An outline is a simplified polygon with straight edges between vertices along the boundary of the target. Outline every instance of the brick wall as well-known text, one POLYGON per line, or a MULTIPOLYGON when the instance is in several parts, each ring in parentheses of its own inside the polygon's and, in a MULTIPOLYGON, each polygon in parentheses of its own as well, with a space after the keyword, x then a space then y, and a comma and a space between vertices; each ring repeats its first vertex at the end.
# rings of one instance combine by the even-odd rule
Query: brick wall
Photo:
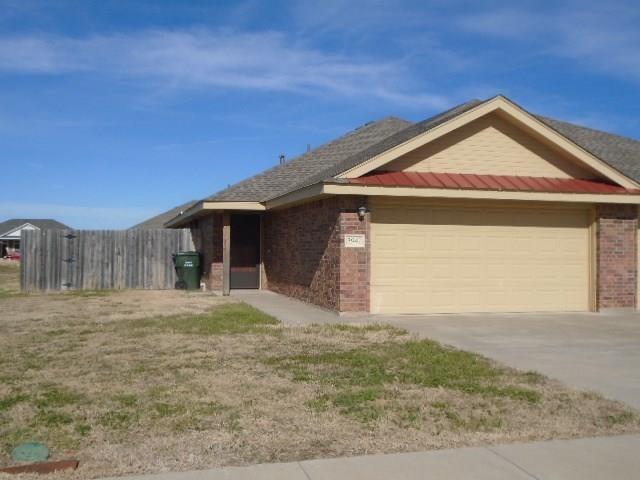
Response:
POLYGON ((368 206, 366 197, 343 197, 343 205, 341 206, 340 223, 340 312, 364 312, 369 311, 370 279, 370 213, 366 214, 363 220, 359 219, 357 211, 360 206, 368 206), (365 248, 349 248, 344 246, 344 236, 351 234, 365 234, 365 248))
POLYGON ((197 251, 201 252, 203 264, 203 275, 202 279, 210 290, 222 290, 222 214, 213 214, 192 222, 190 227, 194 244, 197 251))
POLYGON ((368 218, 361 222, 357 217, 357 208, 363 204, 363 198, 340 196, 266 213, 263 220, 263 250, 266 281, 270 290, 327 308, 340 311, 368 311, 369 302, 369 269, 368 238, 364 249, 345 248, 343 240, 345 233, 363 233, 368 236, 368 218))
POLYGON ((331 309, 339 309, 339 214, 337 197, 266 213, 263 218, 263 260, 267 282, 270 290, 331 309))
POLYGON ((632 308, 636 306, 637 278, 637 232, 638 222, 636 205, 622 205, 606 204, 598 206, 597 213, 598 222, 597 235, 597 301, 598 309, 617 308, 632 308))

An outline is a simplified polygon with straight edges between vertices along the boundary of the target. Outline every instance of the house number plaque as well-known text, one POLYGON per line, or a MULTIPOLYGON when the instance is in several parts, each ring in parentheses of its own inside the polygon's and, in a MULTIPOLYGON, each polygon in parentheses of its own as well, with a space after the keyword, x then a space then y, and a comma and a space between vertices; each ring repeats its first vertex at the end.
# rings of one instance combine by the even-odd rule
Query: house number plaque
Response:
POLYGON ((344 246, 348 248, 365 248, 365 234, 352 234, 350 235, 344 235, 344 246))

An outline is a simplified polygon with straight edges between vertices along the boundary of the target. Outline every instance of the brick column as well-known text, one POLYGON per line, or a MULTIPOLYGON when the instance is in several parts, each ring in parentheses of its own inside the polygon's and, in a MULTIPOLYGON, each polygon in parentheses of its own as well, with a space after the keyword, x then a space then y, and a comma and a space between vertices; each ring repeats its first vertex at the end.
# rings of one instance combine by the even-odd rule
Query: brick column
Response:
POLYGON ((358 215, 358 208, 363 206, 368 208, 367 197, 341 197, 339 222, 340 260, 339 291, 339 312, 369 312, 370 286, 370 215, 368 211, 362 221, 358 215), (345 247, 345 239, 346 235, 364 235, 365 243, 363 248, 345 247))
POLYGON ((607 309, 634 308, 636 304, 637 282, 637 234, 638 222, 637 207, 633 205, 603 204, 597 207, 597 304, 598 310, 607 309))

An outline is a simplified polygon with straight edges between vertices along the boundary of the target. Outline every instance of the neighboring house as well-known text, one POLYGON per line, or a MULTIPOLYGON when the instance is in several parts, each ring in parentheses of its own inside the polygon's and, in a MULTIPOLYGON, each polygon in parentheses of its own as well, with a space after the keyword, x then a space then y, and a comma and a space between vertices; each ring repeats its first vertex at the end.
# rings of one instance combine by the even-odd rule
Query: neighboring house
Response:
POLYGON ((68 229, 71 228, 55 220, 49 219, 11 219, 0 223, 0 259, 19 250, 20 246, 21 235, 24 230, 45 230, 68 229))
POLYGON ((366 125, 330 143, 203 199, 167 224, 172 227, 190 227, 205 264, 205 279, 210 289, 265 288, 336 311, 386 313, 586 311, 613 308, 634 308, 637 303, 637 234, 640 197, 640 142, 532 114, 501 95, 484 101, 474 100, 416 124, 392 117, 366 125))
POLYGON ((130 229, 160 229, 165 228, 165 223, 179 215, 195 204, 195 199, 176 207, 148 219, 129 228, 130 229))

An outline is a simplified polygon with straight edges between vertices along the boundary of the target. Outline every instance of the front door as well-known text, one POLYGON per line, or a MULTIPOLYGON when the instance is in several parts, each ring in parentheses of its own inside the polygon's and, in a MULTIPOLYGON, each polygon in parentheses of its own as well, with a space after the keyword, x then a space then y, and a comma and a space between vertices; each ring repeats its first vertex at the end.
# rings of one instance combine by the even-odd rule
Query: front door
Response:
POLYGON ((256 289, 260 287, 260 219, 259 215, 253 214, 233 214, 231 217, 231 243, 230 288, 235 289, 256 289))

